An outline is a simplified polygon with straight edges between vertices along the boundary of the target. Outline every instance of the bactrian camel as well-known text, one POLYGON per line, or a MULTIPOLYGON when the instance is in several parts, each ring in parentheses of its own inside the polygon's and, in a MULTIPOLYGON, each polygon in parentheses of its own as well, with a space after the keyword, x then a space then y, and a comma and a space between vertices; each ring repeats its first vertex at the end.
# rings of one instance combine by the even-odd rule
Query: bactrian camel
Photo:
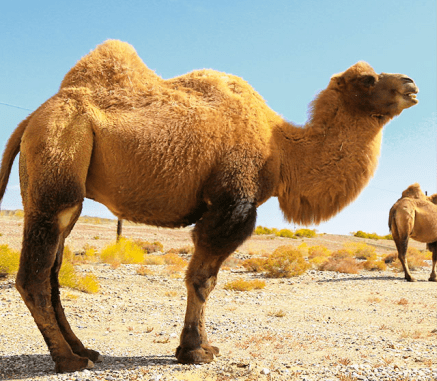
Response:
POLYGON ((66 75, 57 93, 17 126, 7 144, 0 173, 0 196, 3 196, 14 157, 20 152, 19 171, 25 217, 21 261, 16 280, 16 286, 34 318, 49 348, 57 372, 74 371, 90 367, 102 358, 98 352, 86 348, 72 331, 64 314, 59 295, 58 273, 61 265, 64 241, 80 215, 83 199, 87 197, 106 205, 118 218, 163 227, 180 227, 194 224, 192 235, 195 249, 186 273, 187 305, 185 321, 175 357, 182 363, 210 362, 219 350, 208 343, 204 316, 207 298, 215 286, 219 269, 224 260, 252 234, 256 220, 256 208, 271 197, 277 197, 286 219, 301 224, 319 223, 330 218, 355 199, 374 173, 379 155, 383 126, 403 110, 416 104, 417 87, 409 77, 399 74, 376 73, 366 62, 359 62, 345 71, 332 77, 327 88, 319 93, 311 105, 309 121, 302 127, 291 124, 269 108, 259 94, 241 78, 212 70, 199 70, 168 80, 160 78, 144 64, 130 45, 117 41, 107 41, 79 61, 66 75))
POLYGON ((436 273, 437 253, 437 193, 427 197, 422 191, 419 184, 415 183, 402 192, 402 197, 396 201, 390 210, 389 215, 389 227, 396 245, 398 253, 398 257, 404 270, 405 278, 408 281, 415 281, 410 272, 406 255, 409 238, 425 243, 428 250, 432 252, 432 268, 429 281, 437 281, 436 273))

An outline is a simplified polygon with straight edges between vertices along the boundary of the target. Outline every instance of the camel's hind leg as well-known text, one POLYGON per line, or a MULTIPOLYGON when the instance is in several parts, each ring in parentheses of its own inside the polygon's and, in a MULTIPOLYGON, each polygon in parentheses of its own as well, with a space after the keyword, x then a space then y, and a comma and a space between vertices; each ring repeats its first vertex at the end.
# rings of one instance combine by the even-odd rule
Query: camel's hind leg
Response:
MULTIPOLYGON (((62 234, 58 221, 57 215, 28 211, 25 206, 25 220, 23 244, 20 262, 20 267, 17 275, 16 286, 34 319, 45 340, 55 364, 55 370, 59 372, 74 371, 92 367, 93 363, 85 356, 76 355, 69 341, 79 343, 78 339, 73 339, 69 333, 70 329, 63 313, 59 298, 59 287, 57 278, 61 260, 62 234)), ((76 208, 71 206, 65 210, 76 208)), ((75 207, 80 209, 80 205, 75 207)))
POLYGON ((85 348, 81 341, 77 337, 72 330, 67 320, 60 300, 59 283, 59 278, 58 280, 59 272, 61 267, 64 248, 64 243, 65 239, 69 234, 80 214, 81 208, 74 211, 69 209, 60 215, 65 218, 69 218, 70 211, 76 214, 72 215, 70 225, 60 239, 54 265, 51 274, 51 285, 52 293, 51 298, 57 321, 62 334, 74 353, 79 356, 87 358, 94 362, 100 362, 104 359, 98 352, 85 348))
POLYGON ((406 256, 406 254, 408 246, 409 237, 403 238, 399 238, 397 239, 393 236, 397 249, 398 253, 398 257, 402 265, 404 271, 405 277, 406 280, 412 282, 416 281, 416 279, 412 277, 408 264, 406 256))
POLYGON ((396 212, 396 216, 392 219, 392 224, 391 228, 393 239, 395 243, 398 253, 398 257, 402 265, 404 272, 406 281, 414 282, 415 280, 412 276, 408 266, 406 255, 408 247, 409 238, 409 234, 410 234, 414 225, 414 221, 413 218, 402 210, 396 212))
POLYGON ((249 237, 253 230, 256 219, 256 207, 254 203, 247 200, 234 200, 230 197, 222 196, 217 202, 212 204, 209 209, 197 224, 193 232, 193 238, 195 245, 195 251, 189 265, 186 276, 186 284, 188 293, 187 302, 187 308, 184 327, 180 339, 180 345, 176 351, 176 357, 180 363, 195 363, 210 362, 219 352, 218 348, 210 345, 206 335, 204 313, 208 296, 215 286, 219 269, 224 260, 241 244, 249 237))
POLYGON ((437 242, 432 242, 434 243, 428 243, 427 245, 427 249, 432 252, 432 270, 430 276, 429 281, 432 281, 437 282, 436 268, 437 260, 437 242))
POLYGON ((60 302, 58 276, 61 264, 64 240, 74 225, 80 213, 83 200, 85 196, 85 185, 92 148, 92 133, 78 118, 74 119, 74 126, 69 129, 68 122, 58 119, 52 120, 49 115, 40 119, 38 115, 30 122, 21 144, 20 167, 20 182, 25 216, 23 242, 19 269, 16 281, 16 286, 32 315, 45 340, 55 364, 55 371, 61 372, 82 370, 93 366, 92 360, 100 359, 97 352, 87 350, 73 333, 66 319, 60 302))

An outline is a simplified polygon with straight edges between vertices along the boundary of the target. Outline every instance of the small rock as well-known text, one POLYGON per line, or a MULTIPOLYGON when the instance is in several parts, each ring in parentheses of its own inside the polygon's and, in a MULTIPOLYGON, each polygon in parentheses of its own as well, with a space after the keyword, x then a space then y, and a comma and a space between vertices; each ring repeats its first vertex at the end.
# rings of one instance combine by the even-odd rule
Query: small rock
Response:
POLYGON ((261 374, 268 375, 270 372, 271 371, 267 368, 263 368, 261 371, 261 374))

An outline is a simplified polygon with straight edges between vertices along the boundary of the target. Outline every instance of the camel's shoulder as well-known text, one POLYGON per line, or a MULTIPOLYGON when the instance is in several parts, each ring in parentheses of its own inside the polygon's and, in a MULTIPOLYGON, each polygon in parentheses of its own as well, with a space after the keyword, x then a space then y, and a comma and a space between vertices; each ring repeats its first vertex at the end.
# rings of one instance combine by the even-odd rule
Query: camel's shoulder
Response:
POLYGON ((94 50, 80 59, 66 75, 61 84, 61 88, 73 87, 104 88, 110 89, 117 88, 141 88, 148 85, 151 82, 159 82, 163 80, 152 70, 148 68, 140 58, 135 50, 130 44, 116 40, 108 40, 101 44, 94 50))

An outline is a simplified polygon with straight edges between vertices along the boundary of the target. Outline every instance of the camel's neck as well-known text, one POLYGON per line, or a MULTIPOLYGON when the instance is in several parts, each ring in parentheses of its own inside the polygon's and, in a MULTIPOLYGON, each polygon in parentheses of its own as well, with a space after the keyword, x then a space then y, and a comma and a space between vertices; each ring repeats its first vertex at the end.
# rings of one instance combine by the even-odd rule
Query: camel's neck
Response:
POLYGON ((301 129, 287 123, 277 128, 276 134, 281 150, 281 176, 278 194, 280 206, 286 218, 290 221, 306 225, 329 219, 356 198, 359 193, 371 178, 376 168, 380 150, 382 131, 382 123, 375 118, 363 116, 352 116, 342 108, 336 95, 333 91, 324 90, 312 104, 312 113, 308 123, 301 129))

